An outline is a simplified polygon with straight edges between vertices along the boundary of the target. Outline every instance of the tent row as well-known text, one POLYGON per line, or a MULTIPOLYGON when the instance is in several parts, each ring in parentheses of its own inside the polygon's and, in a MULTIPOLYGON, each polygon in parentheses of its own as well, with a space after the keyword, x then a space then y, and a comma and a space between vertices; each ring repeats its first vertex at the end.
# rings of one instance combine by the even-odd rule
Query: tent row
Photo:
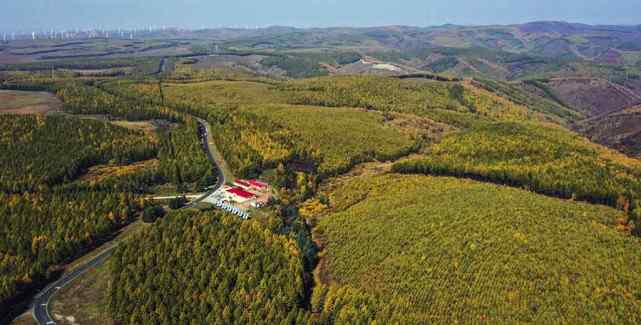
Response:
POLYGON ((246 212, 238 208, 227 203, 223 202, 219 200, 217 200, 213 202, 215 206, 233 214, 237 215, 243 219, 245 220, 249 219, 250 215, 246 212))

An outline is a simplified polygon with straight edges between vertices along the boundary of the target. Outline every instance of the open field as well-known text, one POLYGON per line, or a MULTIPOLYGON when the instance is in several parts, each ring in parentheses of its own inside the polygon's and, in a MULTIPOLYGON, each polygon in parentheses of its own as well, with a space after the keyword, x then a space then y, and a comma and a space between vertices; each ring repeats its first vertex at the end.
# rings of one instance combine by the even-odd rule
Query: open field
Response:
POLYGON ((78 179, 78 181, 85 182, 91 184, 95 184, 99 183, 103 180, 112 177, 119 177, 132 174, 143 170, 156 168, 160 165, 158 159, 152 159, 143 161, 136 162, 126 165, 119 166, 109 165, 99 165, 90 167, 87 172, 78 179))
POLYGON ((43 92, 10 91, 6 90, 0 90, 0 114, 43 114, 61 109, 62 103, 53 95, 49 93, 43 92))
POLYGON ((90 270, 70 285, 59 292, 52 305, 52 310, 51 315, 58 324, 66 324, 70 325, 81 324, 92 324, 101 325, 114 324, 109 315, 108 309, 109 275, 109 269, 107 263, 90 270))
POLYGON ((324 246, 321 257, 319 278, 329 289, 318 288, 314 308, 345 316, 347 322, 359 319, 367 323, 375 319, 381 323, 446 323, 450 324, 489 323, 607 323, 630 324, 641 322, 641 284, 638 273, 641 263, 640 240, 616 229, 616 225, 623 213, 607 207, 560 200, 506 187, 452 178, 389 174, 342 178, 330 183, 326 190, 329 206, 321 215, 315 236, 324 246))
MULTIPOLYGON (((110 280, 108 260, 107 262, 97 267, 91 269, 86 273, 66 287, 60 290, 52 299, 52 315, 58 324, 96 324, 105 325, 114 323, 109 314, 107 306, 108 306, 110 280)), ((120 243, 150 226, 139 221, 124 228, 110 243, 79 259, 67 267, 68 271, 74 267, 81 264, 86 260, 98 254, 109 247, 120 243)))
POLYGON ((142 131, 146 133, 151 133, 157 130, 157 126, 154 125, 153 122, 147 121, 134 121, 118 120, 114 120, 116 121, 111 121, 112 124, 129 129, 134 130, 142 131))
POLYGON ((11 325, 38 325, 38 324, 33 318, 31 314, 32 313, 24 313, 24 314, 20 316, 12 321, 11 325))

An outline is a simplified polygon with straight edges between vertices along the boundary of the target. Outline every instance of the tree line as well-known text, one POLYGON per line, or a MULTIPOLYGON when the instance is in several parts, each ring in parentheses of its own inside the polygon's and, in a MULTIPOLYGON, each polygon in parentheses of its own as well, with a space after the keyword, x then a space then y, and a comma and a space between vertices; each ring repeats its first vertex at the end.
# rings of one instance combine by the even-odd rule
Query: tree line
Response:
POLYGON ((223 324, 305 324, 309 316, 304 307, 303 265, 297 253, 296 244, 284 236, 275 234, 259 225, 257 221, 243 222, 236 217, 219 213, 201 213, 193 211, 179 211, 157 222, 151 227, 117 249, 110 263, 112 282, 109 307, 115 320, 127 324, 153 323, 158 324, 192 323, 223 324))
POLYGON ((99 164, 125 164, 155 157, 158 152, 158 144, 155 138, 103 122, 92 120, 83 120, 58 116, 45 117, 33 115, 2 115, 0 119, 0 164, 0 190, 15 193, 37 190, 39 186, 50 186, 67 181, 73 180, 91 166, 99 164))

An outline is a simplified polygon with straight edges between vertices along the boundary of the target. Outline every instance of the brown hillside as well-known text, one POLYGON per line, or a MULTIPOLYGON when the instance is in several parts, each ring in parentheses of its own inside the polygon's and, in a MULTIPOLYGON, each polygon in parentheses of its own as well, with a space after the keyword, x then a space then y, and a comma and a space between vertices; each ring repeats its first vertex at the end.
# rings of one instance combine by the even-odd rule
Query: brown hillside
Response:
POLYGON ((628 154, 637 156, 641 156, 641 105, 599 117, 596 117, 579 123, 578 129, 594 141, 617 149, 628 154))
POLYGON ((622 86, 613 84, 606 80, 590 78, 556 78, 549 81, 547 85, 557 98, 567 105, 591 117, 606 115, 630 107, 641 104, 641 97, 636 94, 632 91, 622 86))

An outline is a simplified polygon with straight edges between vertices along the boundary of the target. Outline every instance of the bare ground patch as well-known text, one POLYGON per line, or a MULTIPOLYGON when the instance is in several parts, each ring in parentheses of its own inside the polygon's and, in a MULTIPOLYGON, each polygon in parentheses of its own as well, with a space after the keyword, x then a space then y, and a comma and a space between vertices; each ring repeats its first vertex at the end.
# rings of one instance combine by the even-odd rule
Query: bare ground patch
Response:
POLYGON ((62 105, 61 101, 52 94, 44 92, 14 91, 0 90, 0 114, 44 114, 55 111, 59 111, 61 109, 62 105))
MULTIPOLYGON (((62 288, 51 300, 51 312, 55 319, 57 324, 65 324, 69 325, 76 324, 98 324, 102 325, 115 324, 110 315, 108 308, 108 303, 111 278, 109 266, 109 261, 91 269, 67 286, 62 288)), ((121 230, 115 239, 108 243, 103 247, 97 249, 68 265, 65 268, 68 272, 78 267, 105 250, 131 238, 131 236, 151 226, 140 221, 137 221, 127 226, 121 230)))
POLYGON ((52 302, 52 314, 56 320, 57 324, 114 324, 114 321, 109 317, 107 296, 109 291, 110 280, 108 264, 104 264, 101 266, 90 270, 84 275, 76 281, 61 290, 58 297, 52 302))
POLYGON ((100 165, 91 167, 88 172, 79 179, 80 181, 95 184, 100 182, 108 178, 128 175, 148 168, 153 168, 158 166, 159 162, 157 159, 151 159, 123 166, 100 165))
POLYGON ((37 325, 38 323, 34 320, 32 314, 29 312, 27 312, 12 321, 11 325, 37 325))
POLYGON ((115 125, 123 127, 128 129, 137 130, 150 133, 153 132, 159 128, 152 122, 150 121, 134 121, 118 120, 116 121, 112 121, 111 123, 115 125))

